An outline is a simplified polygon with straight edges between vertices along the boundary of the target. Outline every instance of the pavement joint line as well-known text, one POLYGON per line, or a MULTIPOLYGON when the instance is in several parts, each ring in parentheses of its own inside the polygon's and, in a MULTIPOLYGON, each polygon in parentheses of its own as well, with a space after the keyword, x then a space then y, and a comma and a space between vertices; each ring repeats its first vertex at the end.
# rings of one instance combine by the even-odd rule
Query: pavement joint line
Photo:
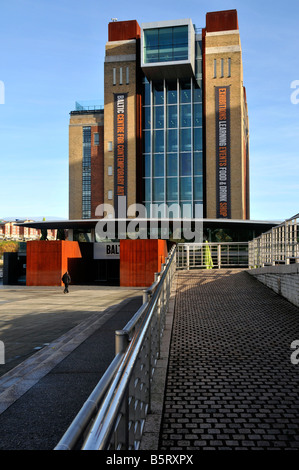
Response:
POLYGON ((50 371, 81 344, 85 340, 95 332, 98 328, 104 324, 108 317, 111 317, 111 313, 115 312, 125 306, 132 298, 128 298, 119 303, 108 307, 101 312, 94 313, 87 319, 74 327, 66 333, 43 348, 5 374, 0 379, 0 415, 50 371), (100 316, 99 317, 99 313, 104 313, 100 316))

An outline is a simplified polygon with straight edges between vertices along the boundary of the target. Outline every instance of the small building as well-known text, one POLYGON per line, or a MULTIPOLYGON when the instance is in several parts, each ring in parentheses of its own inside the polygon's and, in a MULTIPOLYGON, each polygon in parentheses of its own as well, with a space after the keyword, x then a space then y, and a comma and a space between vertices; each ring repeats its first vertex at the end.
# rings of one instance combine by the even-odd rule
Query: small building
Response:
MULTIPOLYGON (((115 285, 148 287, 154 280, 155 272, 159 272, 171 247, 175 243, 193 242, 199 232, 202 240, 211 243, 236 243, 247 242, 260 235, 279 223, 274 221, 266 221, 203 219, 175 219, 166 221, 165 219, 119 219, 104 218, 100 219, 91 219, 39 222, 27 222, 19 225, 40 230, 63 230, 67 235, 66 240, 46 241, 29 241, 26 245, 26 252, 22 254, 22 267, 26 266, 25 281, 27 285, 61 285, 61 278, 64 271, 68 270, 71 275, 73 284, 82 285, 115 285)), ((14 269, 10 278, 8 274, 4 281, 7 284, 16 283, 14 269)), ((10 260, 6 260, 6 272, 8 273, 10 260)), ((13 254, 15 258, 19 254, 13 254)))

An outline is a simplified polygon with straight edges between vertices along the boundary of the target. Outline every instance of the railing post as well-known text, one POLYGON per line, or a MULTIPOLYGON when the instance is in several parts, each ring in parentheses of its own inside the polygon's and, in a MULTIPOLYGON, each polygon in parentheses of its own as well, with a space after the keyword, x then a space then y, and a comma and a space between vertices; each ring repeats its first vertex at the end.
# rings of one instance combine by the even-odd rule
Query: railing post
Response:
POLYGON ((129 343, 129 335, 127 331, 123 330, 118 330, 116 331, 115 332, 115 355, 125 352, 126 349, 129 343))
POLYGON ((217 246, 217 259, 218 269, 221 269, 221 246, 219 243, 217 246))
POLYGON ((147 303, 149 301, 150 295, 148 291, 147 290, 143 290, 143 303, 147 303))

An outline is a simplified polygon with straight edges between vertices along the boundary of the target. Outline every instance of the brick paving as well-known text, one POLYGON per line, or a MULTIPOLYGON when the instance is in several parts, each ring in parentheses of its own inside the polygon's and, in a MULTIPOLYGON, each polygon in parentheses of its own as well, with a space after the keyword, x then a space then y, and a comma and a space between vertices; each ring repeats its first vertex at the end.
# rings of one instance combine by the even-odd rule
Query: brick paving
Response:
POLYGON ((299 366, 291 363, 291 343, 299 337, 299 309, 260 283, 243 270, 196 271, 178 272, 178 284, 171 342, 159 447, 160 450, 254 450, 299 450, 299 366))

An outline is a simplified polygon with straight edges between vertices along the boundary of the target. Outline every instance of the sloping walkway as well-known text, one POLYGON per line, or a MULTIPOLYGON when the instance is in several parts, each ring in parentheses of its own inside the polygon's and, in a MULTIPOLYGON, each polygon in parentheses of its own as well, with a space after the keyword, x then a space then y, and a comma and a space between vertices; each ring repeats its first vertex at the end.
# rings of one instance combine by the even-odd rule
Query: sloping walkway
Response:
POLYGON ((170 346, 163 415, 161 427, 159 449, 165 451, 241 449, 270 449, 299 450, 299 365, 291 364, 291 343, 299 337, 299 309, 260 283, 243 270, 207 270, 179 272, 172 335, 170 346))
POLYGON ((3 367, 8 371, 0 376, 0 428, 2 432, 0 438, 0 450, 53 450, 102 376, 113 359, 115 352, 115 331, 123 328, 142 304, 142 295, 139 289, 125 289, 107 286, 106 288, 73 286, 69 295, 63 296, 61 288, 0 288, 0 332, 5 344, 7 362, 3 367), (36 351, 36 345, 44 345, 36 351))

